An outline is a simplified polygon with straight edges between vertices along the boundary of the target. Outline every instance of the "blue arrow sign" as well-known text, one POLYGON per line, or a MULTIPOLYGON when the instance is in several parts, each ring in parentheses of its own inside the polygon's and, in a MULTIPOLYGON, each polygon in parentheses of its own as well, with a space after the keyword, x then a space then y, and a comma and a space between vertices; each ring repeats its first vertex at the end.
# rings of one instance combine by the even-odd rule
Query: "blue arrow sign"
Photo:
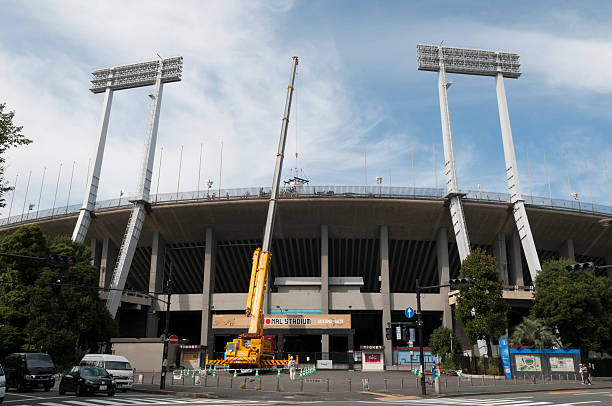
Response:
POLYGON ((405 316, 410 319, 411 318, 413 317, 415 313, 413 308, 411 307, 407 307, 405 310, 405 316))

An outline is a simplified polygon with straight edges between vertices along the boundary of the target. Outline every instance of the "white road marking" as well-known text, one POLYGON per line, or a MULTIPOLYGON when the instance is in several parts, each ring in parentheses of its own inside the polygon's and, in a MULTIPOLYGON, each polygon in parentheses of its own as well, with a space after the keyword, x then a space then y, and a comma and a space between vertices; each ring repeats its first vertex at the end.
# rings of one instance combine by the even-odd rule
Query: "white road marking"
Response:
POLYGON ((574 406, 584 404, 602 403, 598 400, 578 402, 565 402, 557 403, 554 401, 537 401, 530 397, 515 398, 495 398, 491 399, 483 398, 467 398, 425 399, 387 400, 389 401, 382 400, 381 403, 388 403, 412 405, 416 406, 437 405, 462 406, 482 406, 486 405, 503 406, 543 406, 547 405, 554 406, 574 406))
POLYGON ((47 399, 43 397, 40 397, 29 395, 22 394, 10 392, 9 394, 7 391, 6 395, 17 396, 21 396, 29 398, 38 399, 47 399))

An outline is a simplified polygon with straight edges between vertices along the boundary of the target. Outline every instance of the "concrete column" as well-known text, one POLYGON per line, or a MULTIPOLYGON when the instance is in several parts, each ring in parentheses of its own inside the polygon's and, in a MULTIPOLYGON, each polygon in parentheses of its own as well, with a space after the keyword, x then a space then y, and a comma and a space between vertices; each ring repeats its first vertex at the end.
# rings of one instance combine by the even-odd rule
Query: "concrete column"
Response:
POLYGON ((100 240, 93 239, 90 241, 91 255, 91 259, 90 264, 95 268, 98 273, 99 282, 101 280, 100 275, 100 266, 102 254, 102 241, 100 240))
MULTIPOLYGON (((436 241, 437 255, 437 263, 439 279, 439 284, 447 283, 450 278, 449 265, 448 242, 448 230, 445 228, 441 228, 438 232, 436 241)), ((450 287, 442 287, 440 291, 441 306, 443 310, 443 319, 442 326, 448 328, 452 328, 452 312, 449 304, 448 295, 450 291, 450 287)))
MULTIPOLYGON (((329 242, 328 225, 321 225, 321 288, 320 292, 321 296, 321 308, 322 314, 329 314, 329 263, 328 248, 329 242)), ((322 352, 322 359, 329 359, 329 334, 322 334, 321 342, 322 352)))
POLYGON ((100 273, 99 286, 104 287, 109 287, 111 282, 113 272, 117 261, 119 250, 117 246, 110 238, 105 238, 102 243, 102 251, 100 265, 100 273))
POLYGON ((520 237, 517 230, 515 230, 512 235, 511 252, 511 264, 512 268, 511 271, 512 275, 511 282, 513 285, 524 286, 522 267, 521 250, 521 246, 520 237))
POLYGON ((278 335, 277 336, 277 353, 282 355, 283 358, 286 358, 284 354, 284 335, 280 334, 278 335))
POLYGON ((214 343, 211 324, 212 320, 211 313, 212 296, 214 289, 215 266, 216 252, 216 241, 213 228, 207 228, 206 231, 205 254, 203 283, 202 304, 201 337, 200 345, 206 345, 208 354, 212 355, 214 343))
POLYGON ((353 370, 354 366, 354 334, 350 334, 347 336, 348 340, 348 351, 349 349, 348 358, 349 370, 353 370))
POLYGON ((509 285, 508 265, 506 245, 506 236, 504 232, 499 232, 496 236, 493 246, 493 253, 497 260, 497 267, 498 271, 499 279, 504 285, 509 285))
MULTIPOLYGON (((152 242, 152 251, 151 258, 148 290, 151 292, 159 292, 163 290, 163 283, 165 267, 165 261, 166 245, 165 240, 159 232, 154 232, 152 242)), ((146 337, 158 337, 159 315, 158 311, 162 310, 162 303, 156 300, 152 302, 152 306, 147 315, 146 328, 146 337)))
MULTIPOLYGON (((605 258, 606 265, 612 265, 612 253, 610 254, 608 254, 605 258)), ((608 268, 610 269, 607 269, 607 276, 612 279, 612 268, 608 268)))
POLYGON ((569 239, 564 241, 561 245, 558 250, 560 257, 569 259, 570 260, 575 262, 575 260, 574 243, 572 239, 569 239))
POLYGON ((382 330, 384 347, 385 366, 392 366, 392 340, 387 340, 385 332, 387 327, 391 327, 391 299, 390 288, 389 255, 388 226, 383 224, 380 228, 380 268, 381 284, 380 293, 382 297, 382 306, 383 310, 382 325, 382 330))

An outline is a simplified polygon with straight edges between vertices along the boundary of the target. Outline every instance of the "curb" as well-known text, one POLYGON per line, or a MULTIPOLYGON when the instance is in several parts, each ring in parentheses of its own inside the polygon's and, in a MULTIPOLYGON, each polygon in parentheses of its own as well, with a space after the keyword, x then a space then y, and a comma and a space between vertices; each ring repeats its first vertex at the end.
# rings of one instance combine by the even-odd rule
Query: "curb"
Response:
POLYGON ((476 396, 495 395, 512 394, 525 393, 538 392, 561 391, 589 390, 600 389, 612 389, 612 386, 577 386, 573 387, 558 387, 544 388, 532 389, 510 390, 504 390, 492 392, 478 392, 446 394, 441 394, 435 397, 440 398, 448 398, 457 397, 476 396))

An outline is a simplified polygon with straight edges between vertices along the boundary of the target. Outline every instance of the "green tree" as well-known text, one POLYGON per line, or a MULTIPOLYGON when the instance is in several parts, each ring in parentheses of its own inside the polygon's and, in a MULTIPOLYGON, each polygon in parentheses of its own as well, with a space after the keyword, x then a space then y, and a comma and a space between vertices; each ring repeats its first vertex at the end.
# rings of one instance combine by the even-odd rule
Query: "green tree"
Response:
POLYGON ((480 249, 475 249, 462 263, 459 277, 471 279, 473 283, 469 286, 459 288, 460 292, 455 312, 465 325, 464 331, 473 344, 479 339, 486 340, 488 353, 492 355, 491 346, 491 339, 497 339, 505 333, 507 325, 507 317, 508 307, 502 296, 503 286, 498 277, 495 258, 480 249))
MULTIPOLYGON (((87 289, 70 286, 53 286, 58 276, 58 270, 45 267, 38 261, 4 258, 0 259, 0 280, 5 282, 0 284, 0 325, 4 325, 0 330, 0 355, 22 350, 49 352, 60 367, 68 366, 99 342, 107 340, 118 333, 117 325, 108 312, 96 289, 87 289)), ((51 253, 75 256, 76 262, 69 272, 69 284, 97 287, 98 282, 94 268, 90 265, 91 255, 89 246, 71 241, 69 237, 58 237, 49 241, 42 233, 38 226, 26 226, 19 229, 14 233, 0 238, 0 251, 33 256, 45 257, 51 253)))
POLYGON ((13 147, 30 144, 32 141, 26 138, 21 132, 23 127, 21 126, 16 126, 13 121, 15 113, 14 111, 9 111, 5 112, 6 104, 4 103, 0 103, 0 207, 5 207, 5 202, 3 196, 6 192, 11 190, 14 188, 8 186, 8 182, 4 179, 5 159, 4 155, 7 150, 13 147))
POLYGON ((443 327, 439 327, 433 331, 429 339, 429 344, 434 354, 442 358, 443 358, 448 354, 460 354, 463 350, 461 344, 452 329, 443 327))
POLYGON ((572 274, 568 273, 565 267, 572 262, 566 259, 547 261, 543 263, 542 269, 536 278, 534 304, 531 310, 532 317, 542 318, 547 326, 558 330, 558 334, 564 345, 572 345, 580 349, 583 355, 587 357, 589 351, 604 351, 609 350, 612 344, 612 280, 606 277, 597 277, 594 272, 572 274))
POLYGON ((515 347, 538 348, 549 347, 559 343, 558 342, 557 338, 550 327, 546 326, 543 320, 529 317, 525 317, 521 323, 516 326, 510 338, 511 345, 515 347))
POLYGON ((442 367, 446 370, 455 369, 455 365, 451 354, 460 354, 462 351, 461 343, 455 334, 451 329, 443 327, 439 327, 433 331, 429 338, 429 345, 431 348, 433 353, 438 356, 441 360, 442 367))

